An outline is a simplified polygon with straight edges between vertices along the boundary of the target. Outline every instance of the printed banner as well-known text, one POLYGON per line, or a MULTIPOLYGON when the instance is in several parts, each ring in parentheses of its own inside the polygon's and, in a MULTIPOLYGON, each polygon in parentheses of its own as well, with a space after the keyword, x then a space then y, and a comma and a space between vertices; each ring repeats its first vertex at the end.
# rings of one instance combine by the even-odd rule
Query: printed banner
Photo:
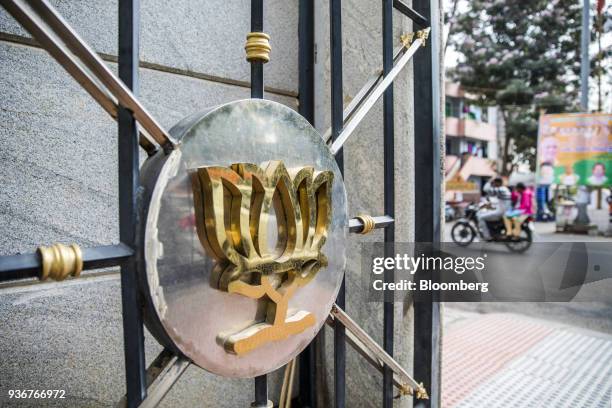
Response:
POLYGON ((540 116, 537 155, 537 176, 538 184, 543 185, 557 184, 570 186, 583 185, 595 187, 610 187, 612 178, 612 114, 596 113, 592 114, 553 114, 540 116))

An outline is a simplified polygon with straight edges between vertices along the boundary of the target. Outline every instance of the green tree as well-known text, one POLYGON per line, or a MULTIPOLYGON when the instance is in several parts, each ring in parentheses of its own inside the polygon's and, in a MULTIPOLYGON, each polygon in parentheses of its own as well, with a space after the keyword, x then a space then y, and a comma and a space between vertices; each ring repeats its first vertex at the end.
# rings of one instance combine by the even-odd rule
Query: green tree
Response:
POLYGON ((465 89, 480 96, 480 104, 498 107, 506 125, 506 137, 502 149, 502 173, 509 174, 515 165, 522 161, 528 161, 534 166, 537 134, 537 118, 542 108, 550 113, 577 110, 579 91, 581 2, 574 0, 470 0, 455 8, 448 41, 461 56, 455 68, 449 72, 450 77, 460 82, 465 89))

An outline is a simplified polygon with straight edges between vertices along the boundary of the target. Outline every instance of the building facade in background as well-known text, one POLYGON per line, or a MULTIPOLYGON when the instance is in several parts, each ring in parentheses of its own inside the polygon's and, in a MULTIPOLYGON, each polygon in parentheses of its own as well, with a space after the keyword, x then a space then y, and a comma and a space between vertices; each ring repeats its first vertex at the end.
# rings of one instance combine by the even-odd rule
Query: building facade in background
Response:
POLYGON ((498 152, 497 109, 493 107, 483 107, 476 104, 476 96, 465 92, 459 84, 446 82, 445 87, 445 114, 446 151, 445 164, 446 193, 445 197, 447 202, 460 202, 471 201, 480 197, 480 193, 485 182, 496 175, 498 152))

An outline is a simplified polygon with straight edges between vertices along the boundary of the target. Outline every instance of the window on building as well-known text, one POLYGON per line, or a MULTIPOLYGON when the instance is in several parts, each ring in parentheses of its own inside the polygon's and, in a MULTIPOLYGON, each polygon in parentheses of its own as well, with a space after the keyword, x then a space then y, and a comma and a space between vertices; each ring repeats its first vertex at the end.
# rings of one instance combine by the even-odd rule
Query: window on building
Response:
POLYGON ((466 116, 467 118, 475 121, 482 122, 483 120, 483 110, 481 106, 475 105, 469 105, 466 110, 466 116))
POLYGON ((461 106, 462 104, 460 98, 452 97, 448 96, 447 98, 446 96, 445 110, 447 118, 448 117, 452 117, 459 118, 462 116, 461 113, 461 106))
POLYGON ((476 143, 469 141, 468 140, 466 152, 470 154, 475 155, 477 154, 477 147, 476 143))
POLYGON ((459 143, 457 140, 451 139, 447 139, 446 142, 446 154, 449 155, 460 155, 460 148, 459 143))

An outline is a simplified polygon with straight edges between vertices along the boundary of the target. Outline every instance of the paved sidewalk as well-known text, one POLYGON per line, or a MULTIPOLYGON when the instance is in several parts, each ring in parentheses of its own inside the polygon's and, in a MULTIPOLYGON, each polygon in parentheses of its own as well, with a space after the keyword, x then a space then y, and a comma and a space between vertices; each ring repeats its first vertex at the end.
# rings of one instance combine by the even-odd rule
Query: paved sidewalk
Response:
POLYGON ((514 407, 584 407, 611 408, 612 388, 612 336, 513 314, 480 314, 460 311, 447 306, 445 310, 445 335, 443 339, 442 387, 443 407, 497 408, 514 407))

